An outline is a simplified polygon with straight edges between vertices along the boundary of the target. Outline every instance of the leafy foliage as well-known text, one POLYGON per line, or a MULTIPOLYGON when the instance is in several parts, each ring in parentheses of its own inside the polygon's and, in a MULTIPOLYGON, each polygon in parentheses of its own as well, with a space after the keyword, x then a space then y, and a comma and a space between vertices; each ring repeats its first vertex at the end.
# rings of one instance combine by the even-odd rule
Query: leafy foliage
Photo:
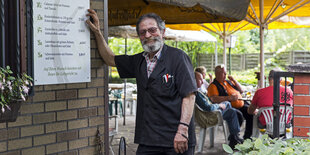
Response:
POLYGON ((299 155, 299 154, 303 155, 310 154, 310 141, 309 139, 305 139, 293 138, 284 140, 280 139, 271 139, 268 135, 264 134, 261 138, 253 138, 252 142, 250 139, 245 140, 243 144, 239 144, 235 147, 237 151, 233 153, 232 149, 226 144, 223 144, 223 149, 228 153, 236 155, 272 155, 276 154, 281 155, 299 155))
POLYGON ((17 75, 16 77, 13 76, 13 72, 11 70, 9 66, 8 66, 5 68, 0 67, 0 104, 2 107, 2 112, 4 112, 5 108, 10 109, 9 105, 11 101, 21 99, 25 101, 26 100, 25 97, 28 96, 29 87, 33 85, 32 84, 33 79, 25 73, 20 76, 21 75, 17 75))
POLYGON ((250 70, 242 71, 232 71, 232 75, 235 79, 236 80, 241 84, 244 85, 251 85, 255 86, 257 85, 257 81, 256 77, 255 72, 260 71, 257 69, 248 69, 250 70))
POLYGON ((215 43, 197 42, 177 42, 177 43, 174 41, 166 41, 165 43, 169 45, 175 45, 174 47, 180 48, 182 50, 190 57, 193 65, 195 68, 197 65, 197 54, 200 53, 208 53, 208 51, 212 51, 214 50, 214 46, 209 46, 215 43))
MULTIPOLYGON (((116 55, 125 54, 125 47, 126 43, 125 39, 121 38, 109 38, 109 44, 111 49, 116 55)), ((143 49, 142 47, 139 39, 132 39, 128 38, 127 41, 127 55, 131 55, 139 53, 143 51, 143 49)))
POLYGON ((254 28, 256 29, 249 30, 250 37, 249 41, 254 45, 255 45, 257 50, 259 50, 260 37, 259 36, 259 29, 258 28, 254 28))

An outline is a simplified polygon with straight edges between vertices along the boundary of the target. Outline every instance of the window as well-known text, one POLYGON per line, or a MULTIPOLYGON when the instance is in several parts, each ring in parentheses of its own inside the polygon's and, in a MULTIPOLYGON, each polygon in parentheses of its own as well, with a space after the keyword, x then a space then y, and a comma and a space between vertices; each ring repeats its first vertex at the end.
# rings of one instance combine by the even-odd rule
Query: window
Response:
POLYGON ((25 33, 25 25, 24 18, 19 18, 24 16, 24 0, 0 0, 0 55, 1 67, 10 66, 14 73, 18 73, 25 72, 26 66, 25 45, 24 41, 25 36, 24 31, 25 33))

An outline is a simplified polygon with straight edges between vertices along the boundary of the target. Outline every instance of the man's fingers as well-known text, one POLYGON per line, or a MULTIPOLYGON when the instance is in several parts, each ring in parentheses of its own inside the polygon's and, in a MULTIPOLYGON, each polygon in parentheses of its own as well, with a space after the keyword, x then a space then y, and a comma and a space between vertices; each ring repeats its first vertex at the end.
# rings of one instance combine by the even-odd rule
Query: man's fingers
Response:
POLYGON ((177 133, 174 140, 174 149, 176 153, 185 153, 183 152, 187 151, 188 147, 188 142, 187 138, 183 137, 183 135, 179 133, 177 133))
POLYGON ((174 149, 176 153, 179 153, 177 146, 177 144, 178 143, 174 142, 174 149))
POLYGON ((89 26, 89 28, 93 31, 95 31, 96 28, 94 24, 88 19, 87 18, 86 22, 89 26))
POLYGON ((97 24, 99 21, 99 19, 96 12, 94 10, 90 9, 88 9, 88 12, 90 12, 85 15, 88 16, 94 20, 92 21, 95 25, 99 25, 97 24))
POLYGON ((88 12, 95 14, 96 14, 96 11, 92 9, 88 9, 88 12))
POLYGON ((184 153, 185 151, 185 147, 183 143, 179 143, 178 146, 179 153, 184 153))
POLYGON ((93 19, 94 24, 95 23, 99 21, 99 20, 96 14, 89 13, 85 15, 88 16, 93 19))
POLYGON ((89 17, 90 18, 86 20, 86 23, 90 28, 93 32, 99 31, 100 30, 99 21, 96 11, 91 9, 88 9, 88 12, 90 12, 85 15, 89 17))

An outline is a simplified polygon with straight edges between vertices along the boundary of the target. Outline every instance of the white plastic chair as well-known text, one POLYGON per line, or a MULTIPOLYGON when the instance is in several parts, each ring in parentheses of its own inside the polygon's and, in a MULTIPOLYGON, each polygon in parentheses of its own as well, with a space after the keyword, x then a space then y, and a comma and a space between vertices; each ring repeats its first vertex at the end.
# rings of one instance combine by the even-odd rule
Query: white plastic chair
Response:
MULTIPOLYGON (((264 108, 260 108, 257 114, 257 115, 254 116, 253 123, 253 137, 259 137, 263 134, 273 135, 273 107, 262 107, 264 108), (261 114, 264 116, 266 123, 266 129, 259 129, 257 123, 258 123, 258 119, 261 114)), ((288 128, 286 128, 286 124, 285 120, 287 121, 289 118, 289 116, 292 116, 292 112, 293 110, 291 106, 286 106, 286 111, 284 114, 285 108, 285 106, 280 106, 279 111, 280 111, 280 115, 279 122, 280 120, 279 126, 280 132, 279 130, 280 135, 286 134, 287 139, 288 138, 292 138, 292 127, 288 128), (285 114, 286 112, 286 116, 285 114)))
MULTIPOLYGON (((221 111, 217 110, 218 111, 213 111, 217 114, 218 118, 218 124, 214 126, 206 128, 204 128, 200 127, 200 131, 198 144, 197 153, 201 153, 203 152, 203 148, 205 140, 207 128, 208 129, 210 130, 209 137, 210 135, 210 147, 214 147, 214 138, 216 133, 214 131, 215 128, 215 131, 218 131, 218 127, 219 125, 223 127, 224 134, 225 138, 225 143, 228 144, 228 138, 229 132, 227 122, 223 119, 221 111)), ((203 111, 196 103, 195 105, 199 110, 203 111)))

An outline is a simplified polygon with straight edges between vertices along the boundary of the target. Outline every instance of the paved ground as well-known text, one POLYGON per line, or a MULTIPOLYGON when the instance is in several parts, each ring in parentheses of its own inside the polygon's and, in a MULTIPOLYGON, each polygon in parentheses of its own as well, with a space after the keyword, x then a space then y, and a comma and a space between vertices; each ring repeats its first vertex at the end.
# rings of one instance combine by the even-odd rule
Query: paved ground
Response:
MULTIPOLYGON (((126 116, 126 124, 124 127, 123 122, 123 118, 119 118, 119 129, 118 133, 114 139, 112 143, 112 147, 115 154, 116 155, 118 155, 119 142, 121 137, 125 137, 126 141, 126 154, 129 155, 135 155, 136 149, 138 145, 133 143, 134 133, 135 119, 135 115, 130 115, 132 116, 126 116)), ((205 139, 205 143, 203 151, 205 152, 201 153, 195 153, 198 155, 226 155, 225 151, 222 149, 222 145, 225 141, 224 139, 224 135, 221 127, 217 128, 219 129, 216 135, 215 136, 215 143, 213 148, 210 148, 209 138, 208 134, 205 139)), ((199 127, 196 127, 196 131, 197 143, 199 139, 199 127)))

